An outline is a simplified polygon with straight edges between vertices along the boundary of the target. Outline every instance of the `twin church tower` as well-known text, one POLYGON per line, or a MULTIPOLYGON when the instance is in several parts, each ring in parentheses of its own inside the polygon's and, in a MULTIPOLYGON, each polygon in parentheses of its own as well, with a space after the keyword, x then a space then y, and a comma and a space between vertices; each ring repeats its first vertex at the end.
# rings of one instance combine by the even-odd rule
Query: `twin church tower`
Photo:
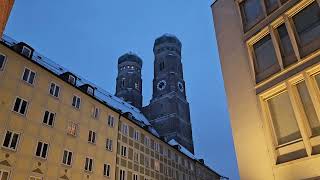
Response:
POLYGON ((172 35, 165 34, 155 40, 153 51, 155 57, 154 66, 153 95, 149 105, 142 107, 142 80, 141 76, 142 60, 137 55, 129 53, 125 54, 118 59, 118 74, 116 82, 116 96, 122 98, 134 106, 140 109, 149 120, 158 133, 168 141, 174 139, 191 152, 194 153, 190 115, 189 104, 186 99, 185 84, 183 77, 183 72, 181 60, 181 51, 182 45, 178 38, 172 35))

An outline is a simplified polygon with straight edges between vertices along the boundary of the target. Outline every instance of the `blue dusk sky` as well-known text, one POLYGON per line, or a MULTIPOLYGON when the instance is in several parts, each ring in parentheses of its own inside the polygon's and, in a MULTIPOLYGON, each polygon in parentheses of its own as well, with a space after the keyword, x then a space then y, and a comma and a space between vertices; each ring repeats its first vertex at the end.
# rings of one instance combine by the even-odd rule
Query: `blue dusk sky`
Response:
POLYGON ((154 40, 165 33, 175 34, 183 43, 182 60, 186 84, 187 98, 190 104, 195 153, 198 158, 204 158, 206 163, 219 173, 232 179, 239 179, 237 164, 235 155, 224 87, 219 60, 210 5, 213 0, 53 0, 16 0, 12 13, 5 31, 7 35, 17 40, 26 42, 39 52, 57 63, 78 74, 114 94, 115 90, 115 81, 117 74, 117 58, 127 52, 131 51, 139 55, 143 60, 143 85, 144 105, 148 104, 152 95, 153 65, 154 56, 152 51, 154 40))

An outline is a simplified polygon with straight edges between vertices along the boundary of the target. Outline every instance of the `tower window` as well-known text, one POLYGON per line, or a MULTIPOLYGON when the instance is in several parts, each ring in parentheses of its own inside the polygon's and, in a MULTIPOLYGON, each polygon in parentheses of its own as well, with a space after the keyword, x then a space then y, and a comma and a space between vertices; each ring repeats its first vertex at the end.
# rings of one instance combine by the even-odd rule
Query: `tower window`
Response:
POLYGON ((164 62, 160 62, 159 67, 161 72, 163 70, 165 66, 164 62))
POLYGON ((121 83, 121 84, 122 89, 125 85, 125 78, 122 78, 121 83))

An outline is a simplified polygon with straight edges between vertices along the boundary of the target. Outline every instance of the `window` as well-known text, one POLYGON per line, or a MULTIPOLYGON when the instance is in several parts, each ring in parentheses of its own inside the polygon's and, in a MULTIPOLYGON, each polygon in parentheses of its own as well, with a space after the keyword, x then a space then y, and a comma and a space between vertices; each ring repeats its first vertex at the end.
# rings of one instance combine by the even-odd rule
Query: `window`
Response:
POLYGON ((286 67, 296 62, 297 60, 297 59, 293 50, 293 49, 285 24, 282 24, 276 29, 279 36, 279 40, 280 48, 282 56, 283 63, 284 67, 286 67))
POLYGON ((100 118, 99 117, 99 112, 100 112, 99 108, 95 107, 93 107, 92 110, 92 117, 96 119, 100 118))
POLYGON ((109 177, 110 177, 111 165, 109 164, 104 164, 103 175, 109 177))
POLYGON ((108 126, 110 127, 114 127, 114 117, 110 115, 108 117, 108 126))
POLYGON ((49 145, 46 143, 39 141, 37 145, 36 152, 36 156, 39 157, 46 159, 49 145))
POLYGON ((135 162, 139 162, 139 153, 138 152, 134 152, 134 160, 135 162))
POLYGON ((160 62, 159 67, 160 71, 162 71, 163 70, 165 66, 164 62, 160 62))
POLYGON ((86 157, 85 164, 85 171, 87 171, 92 172, 93 164, 93 159, 88 157, 86 157))
POLYGON ((150 167, 150 161, 149 157, 145 156, 145 165, 146 167, 150 167))
POLYGON ((80 109, 80 105, 81 101, 80 97, 79 97, 75 95, 74 94, 72 101, 72 106, 78 109, 80 109))
POLYGON ((139 83, 137 82, 135 82, 135 89, 138 90, 139 90, 139 83))
POLYGON ((40 177, 30 176, 29 180, 43 180, 42 177, 40 177))
POLYGON ((6 60, 6 56, 1 54, 0 55, 0 71, 4 69, 5 64, 6 60))
POLYGON ((124 88, 125 86, 125 78, 122 78, 121 81, 121 87, 124 88))
POLYGON ((140 132, 136 130, 134 130, 134 139, 137 141, 139 141, 140 137, 140 132))
POLYGON ((22 78, 22 80, 23 80, 28 83, 30 84, 34 84, 35 77, 36 73, 33 71, 27 68, 25 68, 24 71, 22 78))
POLYGON ((253 45, 253 49, 255 57, 255 64, 254 62, 255 67, 256 77, 256 81, 259 82, 264 79, 270 76, 281 69, 278 63, 273 44, 271 38, 270 34, 268 34, 253 45))
POLYGON ((159 143, 155 143, 155 151, 158 152, 160 151, 160 147, 159 143))
POLYGON ((71 166, 72 162, 72 157, 73 153, 71 152, 72 151, 64 150, 62 163, 65 165, 70 166, 71 166))
POLYGON ((94 94, 94 89, 93 88, 88 86, 87 91, 87 93, 93 96, 94 94))
POLYGON ((268 14, 269 14, 278 8, 278 1, 276 0, 264 0, 266 9, 268 14))
POLYGON ((122 123, 122 132, 124 135, 128 135, 128 125, 124 123, 122 123))
POLYGON ((106 142, 106 149, 110 151, 112 151, 112 145, 113 141, 111 139, 107 139, 106 142))
POLYGON ((276 137, 279 145, 287 143, 301 138, 301 135, 298 126, 290 100, 289 95, 287 91, 284 91, 274 97, 270 98, 267 102, 269 108, 276 137))
POLYGON ((19 140, 19 136, 20 136, 19 134, 11 131, 7 131, 3 142, 3 147, 13 150, 16 150, 19 140))
POLYGON ((320 33, 320 9, 318 4, 315 0, 314 2, 297 14, 292 18, 294 23, 295 27, 298 37, 298 43, 301 49, 302 53, 302 55, 306 55, 318 49, 319 49, 320 33))
POLYGON ((244 24, 244 30, 247 31, 250 29, 261 20, 263 19, 264 15, 263 16, 263 11, 261 5, 261 1, 259 0, 245 0, 240 3, 240 8, 242 16, 243 26, 244 24))
POLYGON ((77 134, 78 125, 77 124, 73 122, 69 122, 68 124, 67 131, 68 134, 74 136, 78 135, 77 134))
POLYGON ((127 155, 127 147, 122 145, 121 148, 121 156, 122 156, 126 157, 127 155))
POLYGON ((125 170, 120 170, 120 173, 119 180, 125 180, 126 178, 126 174, 125 170))
POLYGON ((303 81, 296 84, 296 85, 303 107, 305 113, 309 122, 309 124, 311 127, 312 135, 320 135, 320 125, 316 112, 306 85, 305 81, 303 81))
POLYGON ((9 173, 10 175, 9 171, 4 170, 0 169, 0 180, 9 180, 9 173))
POLYGON ((150 147, 150 138, 146 136, 145 135, 144 142, 145 146, 150 147))
POLYGON ((88 138, 88 142, 91 143, 95 144, 96 140, 96 132, 90 130, 89 133, 88 138))
POLYGON ((137 174, 133 174, 133 180, 138 180, 138 175, 137 174))
POLYGON ((60 91, 60 87, 56 84, 55 83, 51 83, 49 91, 49 93, 53 96, 58 98, 59 96, 60 91))
POLYGON ((55 113, 47 111, 45 111, 43 119, 43 123, 49 126, 53 126, 55 118, 55 113))
POLYGON ((18 113, 22 115, 25 115, 27 111, 28 103, 27 101, 22 99, 18 97, 17 97, 14 104, 13 111, 18 113))
POLYGON ((21 53, 22 54, 27 57, 30 58, 32 51, 31 49, 25 46, 23 46, 21 53))
POLYGON ((75 85, 76 81, 76 79, 73 75, 69 75, 68 78, 68 82, 73 85, 75 85))
POLYGON ((160 171, 160 165, 159 161, 155 160, 155 169, 156 171, 160 171))

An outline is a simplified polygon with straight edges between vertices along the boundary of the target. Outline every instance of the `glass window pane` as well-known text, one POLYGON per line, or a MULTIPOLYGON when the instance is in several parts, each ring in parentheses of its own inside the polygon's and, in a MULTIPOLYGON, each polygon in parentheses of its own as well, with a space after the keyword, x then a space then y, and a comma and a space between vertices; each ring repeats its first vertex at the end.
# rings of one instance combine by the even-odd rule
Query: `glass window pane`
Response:
POLYGON ((16 149, 17 144, 19 136, 18 134, 14 134, 12 138, 12 139, 11 143, 10 148, 15 149, 16 149))
POLYGON ((291 42, 285 24, 281 24, 277 29, 278 35, 279 33, 280 44, 281 52, 283 60, 283 64, 285 68, 286 67, 296 62, 297 60, 296 56, 295 56, 291 42))
POLYGON ((240 5, 242 15, 242 19, 245 31, 249 30, 252 27, 257 23, 263 18, 263 13, 260 0, 244 0, 240 5))
POLYGON ((14 109, 15 112, 19 112, 20 102, 21 104, 21 99, 19 98, 17 98, 15 102, 14 109))
POLYGON ((272 12, 278 8, 278 4, 277 0, 264 0, 266 8, 268 14, 272 12))
POLYGON ((320 47, 320 10, 319 6, 316 1, 310 5, 293 17, 293 19, 297 33, 299 37, 299 44, 302 49, 301 48, 303 54, 305 55, 312 52, 320 47))
POLYGON ((37 156, 40 156, 42 147, 42 142, 38 142, 36 153, 37 156))
POLYGON ((320 91, 320 74, 319 74, 315 76, 316 81, 320 91))
POLYGON ((30 70, 29 69, 25 69, 23 77, 24 82, 25 81, 27 81, 29 76, 30 70))
POLYGON ((263 38, 253 45, 253 48, 255 56, 256 63, 255 64, 255 70, 257 74, 257 79, 258 81, 266 78, 270 76, 274 73, 281 69, 280 68, 280 67, 277 60, 273 44, 271 38, 270 34, 269 34, 263 38))
POLYGON ((290 142, 297 139, 301 138, 301 135, 299 131, 297 123, 289 96, 287 91, 285 91, 267 101, 271 115, 272 120, 277 139, 278 139, 278 145, 279 145, 290 142))
POLYGON ((320 133, 320 125, 316 112, 307 88, 305 81, 301 82, 296 85, 301 99, 302 105, 303 103, 304 110, 308 119, 312 131, 312 135, 319 135, 320 133))
POLYGON ((12 132, 8 131, 7 131, 3 145, 3 146, 8 147, 9 147, 10 140, 12 135, 12 132))

